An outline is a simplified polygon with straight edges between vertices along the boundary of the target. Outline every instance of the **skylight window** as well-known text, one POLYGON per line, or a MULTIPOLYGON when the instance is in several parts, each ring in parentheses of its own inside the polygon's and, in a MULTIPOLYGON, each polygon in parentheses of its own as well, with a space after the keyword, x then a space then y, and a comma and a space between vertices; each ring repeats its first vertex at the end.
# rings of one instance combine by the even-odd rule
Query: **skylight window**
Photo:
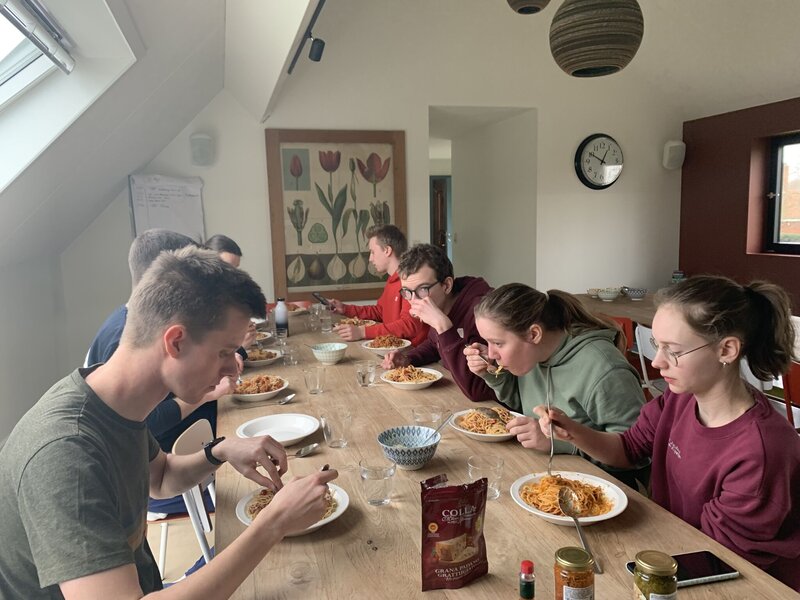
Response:
POLYGON ((32 63, 39 57, 42 56, 42 52, 3 16, 0 16, 0 87, 32 63))

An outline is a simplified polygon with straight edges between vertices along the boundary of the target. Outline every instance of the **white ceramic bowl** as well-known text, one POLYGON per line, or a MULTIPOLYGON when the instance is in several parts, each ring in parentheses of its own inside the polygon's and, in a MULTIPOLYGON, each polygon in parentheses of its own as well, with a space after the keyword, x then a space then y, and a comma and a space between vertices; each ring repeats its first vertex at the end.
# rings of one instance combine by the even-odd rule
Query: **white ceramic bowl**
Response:
POLYGON ((248 438, 269 435, 284 446, 289 446, 302 440, 318 430, 320 426, 319 419, 309 415, 296 413, 285 413, 264 416, 248 421, 240 426, 236 431, 237 436, 241 438, 248 438))
POLYGON ((386 457, 395 462, 400 469, 409 470, 417 470, 426 465, 433 457, 441 437, 437 431, 425 445, 419 446, 436 430, 432 428, 420 426, 401 426, 388 429, 380 433, 376 438, 381 446, 386 457))
POLYGON ((347 344, 339 342, 332 342, 328 343, 320 343, 312 346, 312 350, 315 357, 318 361, 326 365, 334 365, 344 358, 347 348, 347 344))
POLYGON ((442 373, 434 369, 423 367, 418 369, 430 375, 434 375, 435 379, 419 382, 401 382, 393 381, 387 378, 386 375, 389 371, 382 374, 380 378, 381 380, 398 389, 412 391, 424 389, 439 381, 443 377, 442 373))
POLYGON ((365 349, 383 357, 387 354, 392 351, 398 351, 408 347, 411 345, 411 341, 403 339, 403 345, 398 347, 373 347, 369 345, 373 343, 374 340, 367 340, 362 342, 361 346, 365 349))
POLYGON ((279 378, 284 380, 280 388, 268 392, 253 394, 232 394, 232 397, 237 400, 245 402, 256 402, 269 399, 274 397, 287 388, 289 386, 287 379, 279 378))
POLYGON ((620 292, 620 288, 602 288, 598 290, 598 298, 603 301, 610 302, 614 300, 619 296, 620 292))
POLYGON ((599 288, 591 288, 587 289, 587 295, 588 295, 593 298, 597 298, 598 296, 599 288))

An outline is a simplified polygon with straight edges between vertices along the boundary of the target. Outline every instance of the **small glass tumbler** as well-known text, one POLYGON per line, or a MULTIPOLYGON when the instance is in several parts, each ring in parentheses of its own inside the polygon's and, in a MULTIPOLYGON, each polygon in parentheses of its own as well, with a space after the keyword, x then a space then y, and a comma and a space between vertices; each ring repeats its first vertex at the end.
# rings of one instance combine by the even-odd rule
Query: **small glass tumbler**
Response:
POLYGON ((299 351, 297 347, 289 344, 285 344, 282 348, 283 356, 283 361, 284 365, 288 366, 297 365, 299 361, 299 351))
POLYGON ((345 406, 328 406, 320 416, 324 437, 328 446, 332 448, 344 448, 347 446, 350 426, 352 420, 352 416, 349 407, 345 406))
POLYGON ((360 476, 365 498, 368 504, 372 506, 384 506, 390 503, 393 482, 393 477, 396 471, 396 464, 387 457, 376 457, 359 461, 360 476))
POLYGON ((308 315, 308 329, 312 332, 316 332, 320 330, 321 326, 321 322, 319 313, 313 313, 313 312, 308 315))
POLYGON ((431 404, 426 406, 412 408, 412 416, 414 425, 418 426, 429 427, 435 429, 441 424, 443 416, 445 415, 445 409, 439 405, 435 404, 431 404))
POLYGON ((332 314, 330 310, 324 309, 320 313, 320 325, 322 333, 330 333, 332 330, 332 314))
POLYGON ((325 366, 313 366, 303 370, 303 374, 308 393, 314 395, 323 393, 325 378, 325 366))
POLYGON ((500 495, 500 487, 504 463, 503 459, 492 455, 477 455, 468 457, 468 475, 470 481, 475 481, 484 477, 487 478, 488 485, 487 492, 487 499, 492 500, 497 499, 500 495))
POLYGON ((367 387, 373 385, 375 380, 377 363, 373 361, 360 361, 355 364, 356 381, 360 387, 367 387))

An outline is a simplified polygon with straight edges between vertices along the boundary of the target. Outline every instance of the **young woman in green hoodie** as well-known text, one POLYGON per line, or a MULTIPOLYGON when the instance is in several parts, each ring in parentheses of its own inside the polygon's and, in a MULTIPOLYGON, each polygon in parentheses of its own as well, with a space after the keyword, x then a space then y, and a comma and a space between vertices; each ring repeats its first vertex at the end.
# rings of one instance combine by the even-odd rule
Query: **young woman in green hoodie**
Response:
MULTIPOLYGON (((573 295, 555 289, 545 294, 519 282, 503 286, 487 294, 475 309, 477 329, 489 345, 472 344, 464 350, 469 369, 482 377, 494 391, 499 402, 524 415, 509 422, 507 428, 524 447, 549 452, 550 440, 541 433, 533 408, 546 402, 549 392, 551 405, 560 409, 575 421, 599 431, 624 432, 632 425, 645 401, 638 375, 619 350, 624 347, 624 336, 614 323, 590 314, 573 295), (504 367, 498 375, 489 374, 480 353, 504 367)), ((577 453, 572 443, 556 440, 555 453, 577 453)))

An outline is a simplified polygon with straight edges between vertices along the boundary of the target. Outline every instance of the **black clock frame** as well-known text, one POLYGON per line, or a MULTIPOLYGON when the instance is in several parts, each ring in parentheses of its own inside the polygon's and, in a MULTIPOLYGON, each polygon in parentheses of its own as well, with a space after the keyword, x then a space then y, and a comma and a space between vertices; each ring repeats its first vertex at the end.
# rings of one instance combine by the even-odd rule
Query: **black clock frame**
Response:
POLYGON ((605 185, 600 185, 593 182, 586 177, 582 170, 581 163, 581 155, 586 146, 596 139, 604 137, 613 141, 620 149, 621 158, 624 166, 624 155, 620 144, 610 135, 603 133, 596 133, 585 138, 579 145, 576 151, 574 162, 574 166, 576 174, 579 180, 587 187, 594 190, 603 190, 610 187, 619 180, 619 176, 610 183, 605 185))

